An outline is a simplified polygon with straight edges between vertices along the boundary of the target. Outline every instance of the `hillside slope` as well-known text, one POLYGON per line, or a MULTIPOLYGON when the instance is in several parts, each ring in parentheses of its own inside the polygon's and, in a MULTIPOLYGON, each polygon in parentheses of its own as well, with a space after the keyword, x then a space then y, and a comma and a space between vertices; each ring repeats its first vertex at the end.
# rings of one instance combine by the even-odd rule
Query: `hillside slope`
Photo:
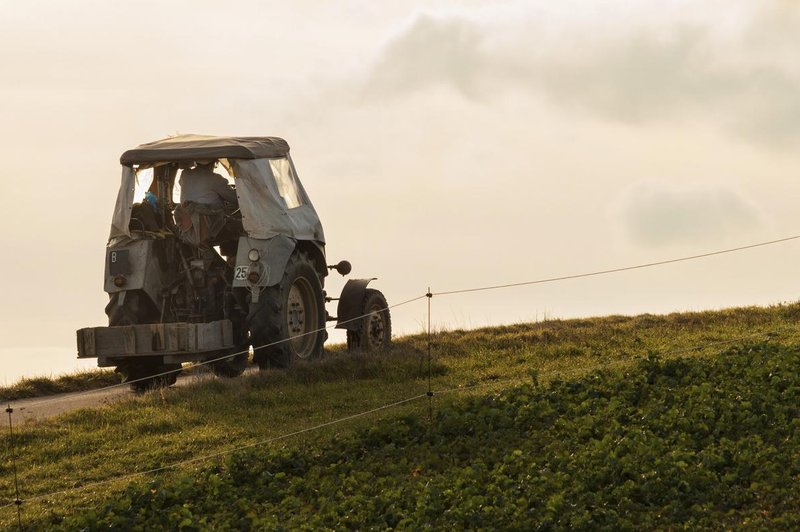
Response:
POLYGON ((292 450, 259 449, 233 455, 221 465, 163 483, 138 484, 96 510, 82 512, 62 522, 64 529, 122 527, 135 523, 147 529, 205 528, 256 529, 426 528, 443 529, 581 529, 724 528, 743 526, 794 528, 800 527, 800 413, 799 349, 760 344, 725 351, 717 360, 680 359, 664 361, 652 356, 624 372, 598 370, 583 378, 552 382, 549 386, 524 385, 474 399, 458 401, 438 410, 432 424, 413 416, 395 420, 321 446, 305 446, 292 450))
MULTIPOLYGON (((180 389, 161 391, 99 409, 85 410, 22 428, 14 438, 25 522, 49 524, 84 508, 99 508, 104 500, 118 499, 130 480, 127 475, 250 445, 421 394, 427 390, 426 338, 422 335, 399 339, 391 351, 381 356, 354 356, 334 351, 321 361, 231 381, 214 381, 180 389)), ((770 338, 769 346, 788 347, 798 344, 800 305, 789 305, 770 308, 750 308, 663 316, 613 317, 525 324, 480 330, 443 332, 434 336, 432 385, 435 390, 456 389, 461 391, 434 397, 432 404, 437 421, 430 430, 448 421, 440 417, 448 402, 488 394, 526 383, 535 375, 542 386, 555 379, 572 383, 601 368, 611 372, 603 379, 621 375, 654 353, 661 353, 664 361, 678 356, 716 360, 722 351, 736 345, 749 345, 770 338)), ((308 456, 357 429, 406 416, 428 420, 428 401, 416 401, 257 448, 290 453, 302 447, 308 456)), ((218 458, 205 462, 197 462, 157 475, 162 483, 181 482, 182 470, 203 476, 221 463, 218 458)), ((0 491, 8 502, 13 496, 13 471, 7 453, 0 467, 0 491)), ((13 506, 0 509, 0 525, 12 524, 16 519, 13 506)), ((8 434, 1 435, 0 446, 9 449, 8 434)))

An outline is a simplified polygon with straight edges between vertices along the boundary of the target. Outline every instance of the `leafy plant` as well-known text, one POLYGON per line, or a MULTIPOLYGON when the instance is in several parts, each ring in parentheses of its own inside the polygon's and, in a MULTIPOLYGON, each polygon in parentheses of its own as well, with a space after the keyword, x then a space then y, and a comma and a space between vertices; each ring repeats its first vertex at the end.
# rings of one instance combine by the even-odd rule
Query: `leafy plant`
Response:
POLYGON ((800 524, 800 389, 800 351, 794 347, 760 343, 732 348, 716 359, 645 357, 624 371, 599 370, 579 378, 554 381, 546 386, 530 384, 442 405, 431 425, 423 418, 408 415, 323 444, 280 449, 260 448, 232 455, 222 465, 207 467, 167 482, 135 483, 97 508, 50 520, 46 525, 72 529, 128 528, 151 529, 368 529, 399 528, 545 530, 551 529, 754 528, 797 528, 800 524))

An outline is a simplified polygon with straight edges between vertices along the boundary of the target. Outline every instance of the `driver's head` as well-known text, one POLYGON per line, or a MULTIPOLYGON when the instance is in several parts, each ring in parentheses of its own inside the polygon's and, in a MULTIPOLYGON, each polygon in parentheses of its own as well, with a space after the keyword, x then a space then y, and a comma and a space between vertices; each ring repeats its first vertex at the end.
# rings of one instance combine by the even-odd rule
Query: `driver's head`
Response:
POLYGON ((196 162, 197 167, 202 167, 207 168, 213 170, 214 167, 216 162, 215 160, 200 160, 196 162))

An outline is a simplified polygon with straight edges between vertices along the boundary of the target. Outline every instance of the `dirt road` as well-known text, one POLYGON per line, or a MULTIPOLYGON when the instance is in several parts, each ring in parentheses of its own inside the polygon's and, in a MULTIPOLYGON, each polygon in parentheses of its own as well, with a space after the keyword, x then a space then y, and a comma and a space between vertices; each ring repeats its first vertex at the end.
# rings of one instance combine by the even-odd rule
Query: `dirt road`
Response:
MULTIPOLYGON (((132 398, 136 396, 126 384, 112 388, 89 391, 68 393, 21 400, 10 402, 13 410, 13 420, 15 425, 23 425, 32 421, 50 418, 63 413, 83 408, 90 408, 125 400, 132 398)), ((213 378, 211 374, 205 373, 196 375, 180 376, 174 386, 185 386, 213 378)))
POLYGON ((82 408, 88 408, 126 399, 134 396, 127 386, 88 392, 77 392, 20 400, 11 403, 13 410, 14 425, 22 425, 37 420, 49 418, 63 413, 82 408))

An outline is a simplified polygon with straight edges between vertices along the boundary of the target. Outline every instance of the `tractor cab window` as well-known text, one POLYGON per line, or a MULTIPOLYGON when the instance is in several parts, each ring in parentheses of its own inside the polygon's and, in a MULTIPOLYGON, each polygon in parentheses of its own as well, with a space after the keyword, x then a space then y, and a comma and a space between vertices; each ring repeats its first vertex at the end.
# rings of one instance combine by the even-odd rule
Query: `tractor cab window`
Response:
MULTIPOLYGON (((234 179, 228 165, 227 160, 221 158, 214 168, 214 172, 220 175, 226 179, 230 185, 234 185, 235 183, 234 179)), ((178 206, 181 202, 180 199, 181 195, 180 170, 174 181, 172 191, 172 203, 178 206)))
POLYGON ((145 199, 145 195, 152 185, 154 177, 154 172, 152 167, 147 167, 149 168, 137 169, 136 172, 133 204, 140 203, 145 199))
POLYGON ((162 225, 158 211, 157 187, 154 183, 154 171, 152 167, 136 169, 135 175, 134 186, 133 203, 131 207, 129 226, 130 230, 137 231, 157 231, 162 225))
POLYGON ((280 158, 276 159, 269 159, 269 164, 277 186, 279 194, 283 199, 288 209, 296 208, 304 203, 297 184, 297 180, 288 158, 280 158))

